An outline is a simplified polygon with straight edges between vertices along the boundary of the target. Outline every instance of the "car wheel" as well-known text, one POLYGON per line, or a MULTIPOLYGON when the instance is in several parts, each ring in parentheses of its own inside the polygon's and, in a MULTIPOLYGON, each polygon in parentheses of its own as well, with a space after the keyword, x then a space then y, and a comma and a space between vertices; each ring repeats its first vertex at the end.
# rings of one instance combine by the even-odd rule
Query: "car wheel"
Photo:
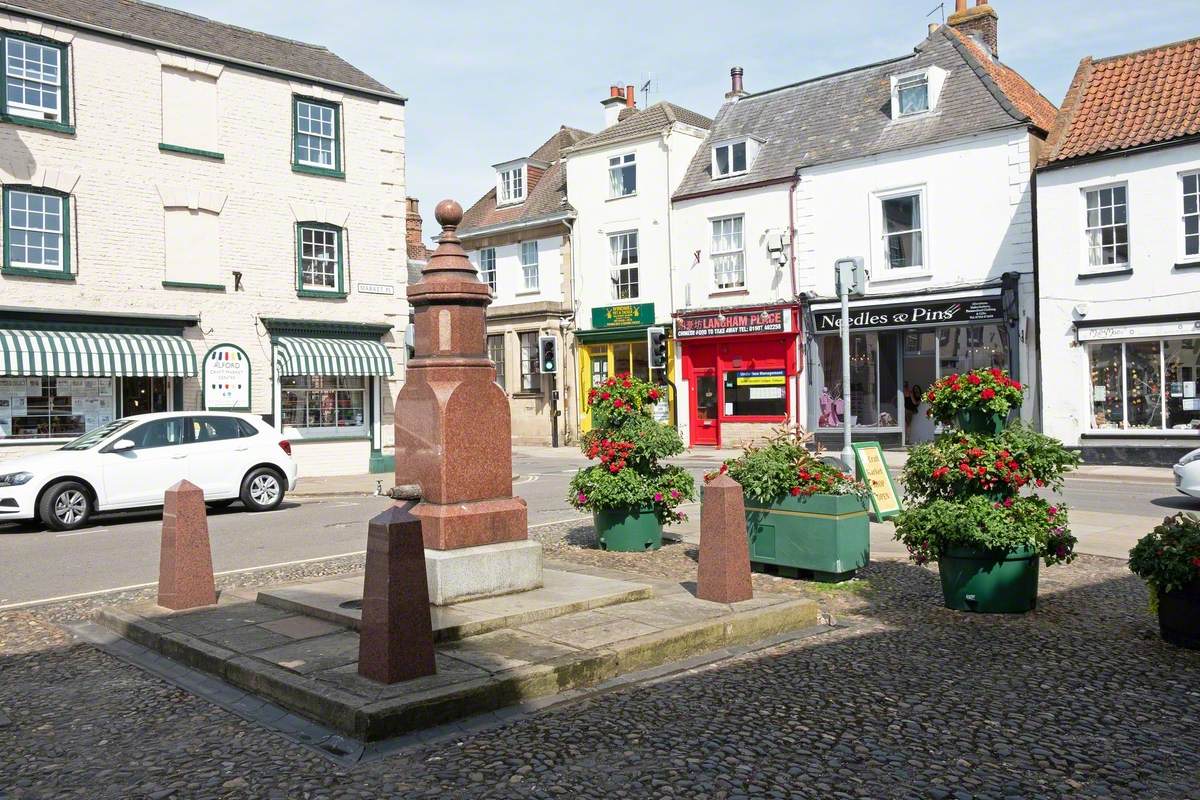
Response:
POLYGON ((212 509, 222 509, 227 508, 237 501, 234 499, 224 499, 220 500, 208 501, 207 506, 212 509))
POLYGON ((72 481, 66 481, 53 486, 44 493, 39 504, 39 517, 46 526, 55 531, 65 531, 79 528, 87 522, 93 512, 93 505, 89 490, 83 484, 72 481))
POLYGON ((240 498, 247 509, 257 512, 273 510, 279 506, 284 496, 283 482, 279 474, 274 470, 265 467, 261 467, 250 471, 243 481, 240 498))

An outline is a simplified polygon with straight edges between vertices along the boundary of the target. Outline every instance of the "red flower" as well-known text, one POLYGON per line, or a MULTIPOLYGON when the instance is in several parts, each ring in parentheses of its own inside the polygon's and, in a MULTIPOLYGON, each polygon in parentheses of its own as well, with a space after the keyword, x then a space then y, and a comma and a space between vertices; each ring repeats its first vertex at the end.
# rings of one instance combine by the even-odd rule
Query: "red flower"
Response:
POLYGON ((609 392, 602 392, 600 395, 601 399, 606 400, 610 399, 611 395, 609 392))
POLYGON ((994 378, 999 379, 1002 377, 1002 371, 997 368, 992 368, 990 371, 994 378))
POLYGON ((1200 570, 1200 557, 1197 557, 1192 559, 1192 565, 1198 569, 1196 570, 1200 570))
POLYGON ((793 486, 790 491, 792 496, 798 496, 801 492, 800 486, 793 486))
POLYGON ((969 455, 975 458, 980 458, 983 454, 982 449, 977 447, 973 447, 967 451, 969 455))
POLYGON ((1054 517, 1058 512, 1058 508, 1052 506, 1047 509, 1048 517, 1054 517))
POLYGON ((968 382, 973 385, 978 385, 981 383, 981 379, 977 374, 972 373, 967 376, 968 382))
POLYGON ((613 404, 614 408, 621 408, 623 405, 623 401, 619 398, 613 399, 613 404))
POLYGON ((942 466, 937 468, 933 471, 932 476, 935 479, 941 479, 945 475, 949 473, 949 468, 945 466, 942 466))
POLYGON ((659 398, 659 394, 657 390, 651 389, 648 394, 649 398, 655 402, 659 398))
POLYGON ((980 394, 981 399, 985 400, 989 400, 995 397, 995 392, 992 388, 988 387, 983 389, 980 394))
POLYGON ((1018 381, 1013 380, 1009 384, 1012 388, 1021 391, 1022 389, 1022 384, 1018 381))

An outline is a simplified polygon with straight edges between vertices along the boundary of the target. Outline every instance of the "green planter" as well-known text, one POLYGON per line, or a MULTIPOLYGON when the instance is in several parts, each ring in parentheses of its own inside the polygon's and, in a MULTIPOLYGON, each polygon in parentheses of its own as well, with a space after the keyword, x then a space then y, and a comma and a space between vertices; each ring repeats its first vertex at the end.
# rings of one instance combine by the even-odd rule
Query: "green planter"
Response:
POLYGON ((982 433, 992 435, 998 435, 1004 431, 1007 423, 1007 415, 977 410, 963 410, 958 413, 957 422, 960 429, 969 433, 982 433))
POLYGON ((870 535, 866 501, 852 495, 818 495, 789 497, 757 507, 746 506, 747 531, 751 562, 758 568, 826 582, 843 581, 854 577, 856 570, 866 565, 870 558, 870 535))
POLYGON ((601 549, 620 552, 639 552, 659 549, 661 545, 663 528, 651 508, 638 510, 626 509, 593 511, 593 519, 601 549))
POLYGON ((1040 557, 1033 548, 1023 548, 1005 553, 970 547, 951 548, 939 558, 939 569, 946 608, 983 613, 1023 613, 1036 608, 1040 557))

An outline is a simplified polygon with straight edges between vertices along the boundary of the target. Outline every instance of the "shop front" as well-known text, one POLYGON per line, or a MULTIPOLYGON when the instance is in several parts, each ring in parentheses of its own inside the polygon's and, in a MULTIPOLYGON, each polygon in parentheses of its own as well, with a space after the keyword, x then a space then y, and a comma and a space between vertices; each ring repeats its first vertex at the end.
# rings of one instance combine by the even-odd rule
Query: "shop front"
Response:
POLYGON ((140 315, 117 317, 75 313, 8 311, 0 314, 0 457, 55 447, 118 418, 135 414, 175 410, 183 407, 183 381, 198 375, 198 362, 191 342, 183 336, 185 329, 196 326, 195 317, 151 317, 140 315))
POLYGON ((680 348, 683 380, 680 393, 687 401, 687 428, 685 439, 691 446, 742 447, 769 434, 790 419, 798 418, 799 374, 803 364, 797 307, 779 305, 724 309, 677 315, 674 332, 680 348))
POLYGON ((850 344, 849 407, 843 399, 841 312, 837 302, 813 304, 809 346, 807 425, 827 447, 840 443, 845 416, 849 416, 853 439, 876 439, 887 445, 902 445, 929 440, 935 433, 923 395, 930 385, 943 376, 979 368, 1001 367, 1020 380, 1019 366, 1012 341, 1014 301, 998 288, 947 297, 932 295, 901 301, 895 299, 851 302, 849 318, 850 344))
POLYGON ((1094 462, 1163 465, 1174 463, 1183 453, 1200 446, 1200 314, 1189 314, 1117 320, 1076 321, 1076 344, 1085 350, 1088 368, 1087 385, 1078 400, 1084 413, 1076 415, 1082 422, 1079 438, 1086 459, 1094 462))
POLYGON ((277 410, 275 425, 290 442, 302 477, 390 471, 394 469, 394 457, 383 455, 384 444, 391 441, 382 426, 385 409, 391 409, 390 391, 385 391, 388 378, 394 374, 393 357, 381 339, 392 329, 386 325, 270 319, 264 319, 274 352, 272 379, 273 408, 277 410))
MULTIPOLYGON (((625 374, 664 385, 663 398, 655 408, 655 415, 661 421, 675 423, 674 355, 676 343, 668 338, 667 367, 665 376, 662 370, 650 370, 647 330, 655 325, 655 303, 600 307, 592 309, 592 329, 575 332, 575 342, 579 372, 578 400, 581 432, 587 432, 591 427, 591 415, 587 405, 588 392, 592 387, 601 385, 611 376, 625 374)), ((669 335, 669 325, 664 327, 669 335)))

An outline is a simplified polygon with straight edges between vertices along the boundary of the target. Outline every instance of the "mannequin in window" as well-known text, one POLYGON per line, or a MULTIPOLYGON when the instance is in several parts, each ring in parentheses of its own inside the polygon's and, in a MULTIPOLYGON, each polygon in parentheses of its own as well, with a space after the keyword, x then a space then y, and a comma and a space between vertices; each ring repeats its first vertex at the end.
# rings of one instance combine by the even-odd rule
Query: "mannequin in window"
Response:
POLYGON ((841 425, 839 414, 841 409, 842 401, 839 399, 835 401, 831 394, 828 386, 823 387, 819 402, 821 411, 820 412, 819 423, 820 427, 837 427, 841 425))

